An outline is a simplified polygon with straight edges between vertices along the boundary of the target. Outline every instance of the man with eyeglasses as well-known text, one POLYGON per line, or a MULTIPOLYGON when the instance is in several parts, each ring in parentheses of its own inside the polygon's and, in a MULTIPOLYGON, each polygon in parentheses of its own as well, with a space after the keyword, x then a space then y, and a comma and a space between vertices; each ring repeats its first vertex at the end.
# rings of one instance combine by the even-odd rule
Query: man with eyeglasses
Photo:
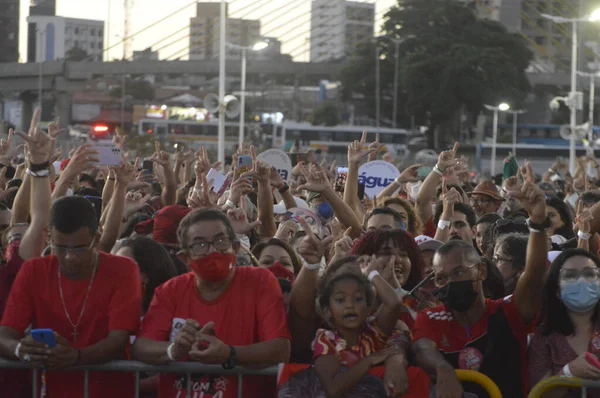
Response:
POLYGON ((518 282, 513 296, 494 301, 484 297, 483 282, 487 276, 487 268, 476 249, 470 242, 455 240, 449 242, 437 250, 433 261, 434 283, 440 291, 439 296, 444 305, 424 310, 418 314, 413 331, 414 340, 413 351, 418 365, 437 378, 436 395, 451 398, 462 397, 463 390, 481 396, 487 395, 479 386, 467 383, 461 387, 455 376, 455 369, 475 370, 487 375, 496 383, 505 397, 518 398, 526 396, 526 367, 527 337, 531 323, 536 317, 540 309, 548 246, 548 239, 545 231, 548 221, 545 211, 545 198, 543 192, 532 182, 527 182, 512 193, 520 200, 530 216, 528 223, 530 229, 526 265, 518 282))
POLYGON ((483 181, 473 189, 474 190, 466 194, 470 197, 471 204, 476 213, 477 217, 481 217, 485 214, 498 212, 502 204, 505 200, 500 194, 495 184, 491 181, 483 181))
MULTIPOLYGON (((49 225, 52 255, 26 261, 22 266, 13 285, 0 326, 0 355, 5 358, 46 366, 46 376, 38 383, 39 389, 53 396, 68 398, 80 398, 84 391, 83 373, 51 371, 61 368, 104 363, 112 360, 127 359, 126 353, 130 335, 138 329, 141 304, 140 274, 137 264, 127 258, 114 256, 96 250, 98 224, 93 204, 83 197, 72 196, 59 199, 53 205, 49 216, 33 214, 32 220, 44 219, 49 225), (25 335, 25 330, 31 325, 31 329, 52 329, 56 347, 51 347, 33 339, 31 334, 25 335)), ((38 193, 46 200, 46 207, 33 210, 48 212, 50 194, 49 169, 49 156, 52 146, 47 134, 37 129, 37 123, 26 138, 29 151, 28 175, 34 186, 39 185, 38 193)), ((135 386, 133 375, 126 373, 92 372, 89 376, 89 397, 133 395, 135 386)), ((44 244, 48 226, 32 222, 31 233, 38 233, 39 253, 44 244)))
MULTIPOLYGON (((177 233, 180 245, 191 272, 172 279, 156 289, 151 305, 143 320, 141 329, 133 348, 133 354, 136 359, 152 364, 165 364, 175 361, 192 361, 208 364, 222 365, 226 369, 232 369, 238 366, 253 368, 263 368, 287 361, 290 354, 290 339, 283 296, 277 279, 268 269, 257 267, 236 267, 236 254, 241 247, 228 216, 222 212, 212 209, 198 209, 189 213, 181 222, 177 233)), ((232 398, 237 396, 237 377, 198 374, 191 376, 190 384, 193 392, 207 398, 213 397, 232 398)), ((158 397, 163 398, 178 398, 186 395, 188 382, 185 376, 165 373, 159 376, 158 397)), ((265 386, 267 382, 259 377, 244 377, 243 382, 244 397, 262 397, 270 395, 265 386)))

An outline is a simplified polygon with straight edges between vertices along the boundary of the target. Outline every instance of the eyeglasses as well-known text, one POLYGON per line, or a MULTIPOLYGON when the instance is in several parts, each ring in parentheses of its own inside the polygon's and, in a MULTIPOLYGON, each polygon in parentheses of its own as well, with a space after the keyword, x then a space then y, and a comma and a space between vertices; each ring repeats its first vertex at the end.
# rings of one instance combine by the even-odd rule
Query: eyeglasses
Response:
POLYGON ((494 255, 492 259, 495 263, 504 262, 511 262, 514 261, 510 258, 501 257, 497 255, 494 255))
POLYGON ((471 198, 470 201, 473 204, 480 204, 493 203, 494 201, 488 198, 471 198))
POLYGON ((576 282, 579 278, 583 278, 588 281, 598 281, 600 274, 600 269, 598 268, 587 267, 582 269, 561 269, 560 272, 561 280, 567 282, 576 282))
POLYGON ((69 253, 76 255, 80 255, 88 251, 94 247, 95 241, 93 240, 89 245, 85 246, 79 246, 73 247, 58 245, 51 243, 51 247, 55 255, 65 255, 69 253))
POLYGON ((467 279, 470 275, 470 270, 474 267, 480 263, 476 263, 469 266, 460 266, 453 269, 448 276, 444 275, 435 275, 433 279, 435 286, 439 288, 446 286, 449 282, 454 281, 458 281, 467 279))
POLYGON ((192 256, 197 257, 205 255, 208 251, 211 245, 218 251, 224 251, 230 248, 232 244, 232 240, 228 237, 222 236, 224 237, 219 237, 212 241, 200 241, 193 244, 189 246, 189 251, 192 256))

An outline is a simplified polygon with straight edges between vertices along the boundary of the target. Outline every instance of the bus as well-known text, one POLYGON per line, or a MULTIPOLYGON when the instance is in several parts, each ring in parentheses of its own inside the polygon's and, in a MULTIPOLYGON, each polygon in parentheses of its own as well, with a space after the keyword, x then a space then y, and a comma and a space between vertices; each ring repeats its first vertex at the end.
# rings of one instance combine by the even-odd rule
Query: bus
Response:
MULTIPOLYGON (((556 146, 569 146, 569 141, 563 139, 560 135, 560 131, 561 125, 555 124, 517 124, 517 141, 522 144, 556 146)), ((512 143, 513 128, 513 124, 498 124, 498 143, 512 143)), ((491 138, 493 135, 493 125, 486 125, 485 136, 491 138)), ((595 135, 600 134, 600 126, 594 126, 593 131, 595 135)))
MULTIPOLYGON (((206 146, 210 150, 216 150, 218 146, 218 121, 208 121, 204 122, 179 120, 149 119, 140 119, 138 126, 138 134, 143 135, 153 134, 157 140, 167 140, 174 143, 179 142, 183 143, 190 148, 196 150, 202 145, 206 146)), ((238 145, 239 125, 237 122, 225 122, 225 153, 232 153, 236 150, 238 145)), ((257 129, 255 124, 249 123, 244 130, 247 137, 248 132, 257 129)))
POLYGON ((385 128, 370 126, 316 126, 306 123, 293 123, 287 122, 273 125, 272 148, 278 148, 288 151, 297 142, 301 148, 319 149, 331 158, 335 158, 338 164, 345 164, 347 160, 347 146, 355 140, 360 140, 364 130, 369 131, 368 141, 372 142, 375 138, 375 133, 380 133, 380 142, 385 146, 385 150, 391 152, 395 157, 404 158, 408 156, 408 142, 410 135, 409 130, 385 128))

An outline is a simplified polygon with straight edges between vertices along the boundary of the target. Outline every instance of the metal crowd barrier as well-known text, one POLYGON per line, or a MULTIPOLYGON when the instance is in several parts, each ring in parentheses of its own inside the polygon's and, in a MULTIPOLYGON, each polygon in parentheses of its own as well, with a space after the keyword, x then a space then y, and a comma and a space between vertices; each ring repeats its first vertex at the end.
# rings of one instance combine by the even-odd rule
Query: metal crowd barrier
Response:
POLYGON ((494 382, 494 381, 487 376, 481 373, 476 371, 466 370, 456 370, 456 374, 459 381, 464 382, 470 382, 478 384, 486 390, 490 398, 502 398, 502 394, 498 387, 494 382))
MULTIPOLYGON (((243 398, 243 386, 242 384, 243 376, 276 376, 278 372, 278 367, 271 367, 260 370, 254 370, 242 368, 236 368, 232 370, 225 370, 222 366, 185 362, 176 362, 166 365, 155 366, 136 361, 131 361, 122 360, 118 361, 113 361, 100 365, 88 365, 68 368, 57 370, 60 371, 84 371, 84 393, 83 398, 89 398, 89 371, 100 372, 104 371, 117 372, 131 372, 135 373, 135 398, 139 398, 140 391, 139 390, 140 372, 169 373, 179 373, 187 375, 187 391, 186 398, 192 398, 191 379, 191 374, 201 372, 205 374, 218 375, 237 375, 238 381, 238 398, 243 398)), ((25 369, 33 369, 32 398, 38 398, 38 372, 44 368, 40 366, 33 366, 24 362, 20 362, 0 359, 0 368, 25 369)))
POLYGON ((551 389, 560 387, 569 388, 579 388, 582 390, 581 395, 582 398, 586 398, 588 388, 600 389, 600 381, 588 380, 574 377, 554 376, 545 379, 536 384, 529 394, 527 398, 539 398, 546 392, 551 389))

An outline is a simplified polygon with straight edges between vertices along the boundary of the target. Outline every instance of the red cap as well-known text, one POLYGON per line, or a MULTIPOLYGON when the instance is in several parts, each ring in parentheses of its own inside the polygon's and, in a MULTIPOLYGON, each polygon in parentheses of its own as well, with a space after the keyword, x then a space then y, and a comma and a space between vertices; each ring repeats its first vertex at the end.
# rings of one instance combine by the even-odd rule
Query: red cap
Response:
POLYGON ((178 245, 177 232, 178 227, 181 221, 191 210, 190 208, 182 205, 172 205, 164 207, 154 215, 152 219, 141 222, 136 225, 135 230, 136 233, 146 235, 152 232, 153 239, 159 243, 166 244, 178 245))

